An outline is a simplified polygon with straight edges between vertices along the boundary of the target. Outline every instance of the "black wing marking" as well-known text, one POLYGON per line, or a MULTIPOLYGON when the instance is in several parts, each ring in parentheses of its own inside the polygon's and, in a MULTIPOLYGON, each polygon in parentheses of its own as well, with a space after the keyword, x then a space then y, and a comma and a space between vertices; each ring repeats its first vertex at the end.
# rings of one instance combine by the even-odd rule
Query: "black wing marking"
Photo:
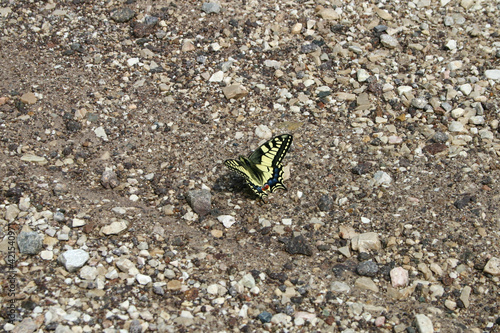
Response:
POLYGON ((288 151, 291 145, 293 138, 290 134, 284 134, 275 137, 268 141, 263 144, 252 153, 250 154, 249 159, 255 164, 260 164, 268 167, 272 167, 279 166, 284 157, 288 151))

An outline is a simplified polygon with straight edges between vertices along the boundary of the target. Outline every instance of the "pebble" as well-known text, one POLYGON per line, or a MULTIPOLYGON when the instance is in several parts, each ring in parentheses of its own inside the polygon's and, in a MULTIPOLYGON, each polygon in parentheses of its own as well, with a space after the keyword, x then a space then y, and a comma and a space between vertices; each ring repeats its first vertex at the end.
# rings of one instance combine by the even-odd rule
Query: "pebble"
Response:
POLYGON ((484 272, 490 274, 494 276, 500 276, 500 258, 495 257, 491 257, 493 258, 489 259, 484 268, 484 272))
POLYGON ((351 240, 351 246, 354 251, 359 251, 360 253, 364 252, 368 252, 372 250, 377 251, 381 249, 381 243, 378 234, 374 232, 369 232, 361 234, 354 236, 351 240))
POLYGON ((203 3, 202 8, 203 11, 208 14, 216 14, 220 13, 221 9, 221 7, 218 3, 212 2, 205 2, 207 3, 203 3))
POLYGON ((376 285, 374 281, 367 277, 359 277, 355 282, 355 287, 359 289, 368 290, 378 293, 379 289, 377 285, 376 285))
POLYGON ((136 278, 137 282, 142 285, 146 285, 152 282, 152 278, 150 276, 142 274, 137 274, 135 278, 136 278))
POLYGON ((119 181, 116 173, 110 168, 106 168, 103 173, 101 177, 101 182, 102 186, 108 189, 117 187, 119 185, 119 181))
POLYGON ((209 81, 210 82, 222 82, 224 78, 224 72, 222 71, 218 71, 216 72, 210 76, 209 81))
POLYGON ((493 70, 486 70, 484 74, 487 79, 496 80, 500 80, 500 69, 495 69, 493 70))
POLYGON ((451 132, 464 132, 464 125, 462 122, 458 121, 453 121, 449 123, 448 130, 451 132))
POLYGON ((358 82, 365 82, 370 76, 370 74, 364 69, 359 69, 357 72, 357 78, 358 82))
POLYGON ((397 39, 394 37, 387 34, 382 34, 380 37, 380 41, 382 45, 389 49, 391 49, 399 47, 399 43, 397 39))
POLYGON ((42 165, 47 164, 48 162, 46 158, 42 156, 39 156, 32 154, 29 153, 24 155, 21 158, 22 161, 31 162, 33 162, 42 165))
POLYGON ((6 220, 10 222, 14 221, 17 217, 21 211, 16 204, 12 204, 7 206, 5 211, 4 218, 6 220))
POLYGON ((58 261, 65 267, 68 272, 74 272, 81 268, 88 261, 90 257, 88 253, 80 248, 75 250, 69 250, 64 252, 58 257, 58 261))
POLYGON ((358 265, 356 269, 358 274, 362 276, 374 277, 377 273, 378 273, 379 269, 377 264, 370 260, 366 261, 364 261, 358 264, 358 265))
POLYGON ((104 141, 108 141, 108 138, 106 132, 102 126, 95 128, 94 131, 95 135, 99 138, 103 139, 104 141))
POLYGON ((20 101, 23 103, 28 104, 34 104, 37 102, 37 98, 34 93, 30 92, 26 93, 25 93, 20 97, 20 101))
POLYGON ((404 286, 408 285, 409 279, 409 274, 407 270, 401 267, 398 267, 394 268, 390 271, 391 283, 394 288, 404 287, 404 286))
POLYGON ((351 289, 348 284, 339 281, 335 281, 330 284, 330 290, 334 292, 343 293, 349 293, 351 289))
POLYGON ((83 280, 87 280, 91 281, 95 280, 98 274, 97 269, 96 267, 86 266, 85 266, 81 268, 79 272, 79 277, 83 279, 83 280))
POLYGON ((124 220, 119 220, 121 221, 115 221, 108 225, 104 226, 101 228, 101 232, 106 235, 115 235, 120 233, 128 228, 128 222, 124 220))
POLYGON ((23 231, 19 233, 17 239, 17 243, 21 254, 28 254, 33 255, 37 254, 42 250, 43 242, 43 235, 36 232, 29 232, 23 231))
POLYGON ((128 7, 124 7, 122 8, 118 8, 111 11, 110 15, 111 19, 117 22, 122 23, 126 22, 130 20, 135 16, 135 12, 129 8, 128 7))
POLYGON ((212 201, 212 196, 209 190, 202 189, 200 190, 191 190, 187 192, 186 199, 187 201, 195 213, 201 216, 205 216, 210 213, 211 209, 212 201))
POLYGON ((298 235, 300 236, 293 237, 289 239, 285 246, 286 253, 287 252, 291 254, 300 254, 310 256, 313 254, 312 247, 303 235, 298 235))
POLYGON ((420 98, 413 98, 411 101, 411 105, 416 108, 419 109, 423 109, 428 105, 428 101, 424 98, 418 97, 420 98))
POLYGON ((225 228, 230 228, 234 223, 235 225, 236 221, 234 217, 230 215, 221 215, 216 218, 223 224, 225 228))
POLYGON ((432 322, 430 318, 423 314, 416 314, 415 317, 415 322, 417 329, 419 333, 432 333, 434 332, 434 328, 432 322))
POLYGON ((374 174, 373 179, 373 186, 387 186, 391 184, 392 182, 392 177, 387 173, 383 171, 378 171, 374 174))
POLYGON ((233 84, 222 89, 222 90, 224 94, 227 99, 239 99, 244 97, 248 95, 248 92, 243 85, 239 84, 233 84))

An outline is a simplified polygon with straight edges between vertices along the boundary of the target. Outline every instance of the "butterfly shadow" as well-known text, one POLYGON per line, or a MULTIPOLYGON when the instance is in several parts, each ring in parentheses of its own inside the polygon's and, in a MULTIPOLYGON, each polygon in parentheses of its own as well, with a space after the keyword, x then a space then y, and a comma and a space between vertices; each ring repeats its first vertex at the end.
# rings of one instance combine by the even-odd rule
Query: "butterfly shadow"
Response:
POLYGON ((212 187, 212 191, 221 193, 226 192, 237 193, 241 193, 245 194, 249 198, 255 198, 253 199, 259 198, 255 194, 249 187, 246 182, 245 178, 233 172, 229 172, 217 178, 212 187))

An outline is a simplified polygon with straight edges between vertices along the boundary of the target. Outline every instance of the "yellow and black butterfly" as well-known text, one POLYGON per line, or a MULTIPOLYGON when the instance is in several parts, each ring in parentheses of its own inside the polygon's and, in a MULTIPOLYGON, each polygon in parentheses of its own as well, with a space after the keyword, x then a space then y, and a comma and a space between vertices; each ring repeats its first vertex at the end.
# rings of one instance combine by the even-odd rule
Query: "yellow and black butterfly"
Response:
POLYGON ((228 168, 243 176, 251 189, 261 198, 267 196, 269 192, 273 192, 277 189, 286 189, 283 183, 283 167, 281 162, 291 145, 293 137, 288 134, 283 134, 273 138, 262 145, 247 157, 239 156, 238 160, 232 159, 226 160, 224 163, 228 168))

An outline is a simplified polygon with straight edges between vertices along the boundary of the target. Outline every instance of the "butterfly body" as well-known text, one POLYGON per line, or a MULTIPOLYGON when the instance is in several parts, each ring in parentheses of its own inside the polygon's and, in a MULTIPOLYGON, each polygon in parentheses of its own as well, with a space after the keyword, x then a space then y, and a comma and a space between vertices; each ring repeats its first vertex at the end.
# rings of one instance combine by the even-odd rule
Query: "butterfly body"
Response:
POLYGON ((243 176, 251 189, 261 198, 267 196, 269 192, 273 192, 277 189, 286 189, 283 183, 283 167, 281 162, 290 147, 293 139, 291 135, 283 134, 272 139, 263 144, 247 157, 240 156, 236 161, 235 159, 225 160, 225 166, 243 176))

